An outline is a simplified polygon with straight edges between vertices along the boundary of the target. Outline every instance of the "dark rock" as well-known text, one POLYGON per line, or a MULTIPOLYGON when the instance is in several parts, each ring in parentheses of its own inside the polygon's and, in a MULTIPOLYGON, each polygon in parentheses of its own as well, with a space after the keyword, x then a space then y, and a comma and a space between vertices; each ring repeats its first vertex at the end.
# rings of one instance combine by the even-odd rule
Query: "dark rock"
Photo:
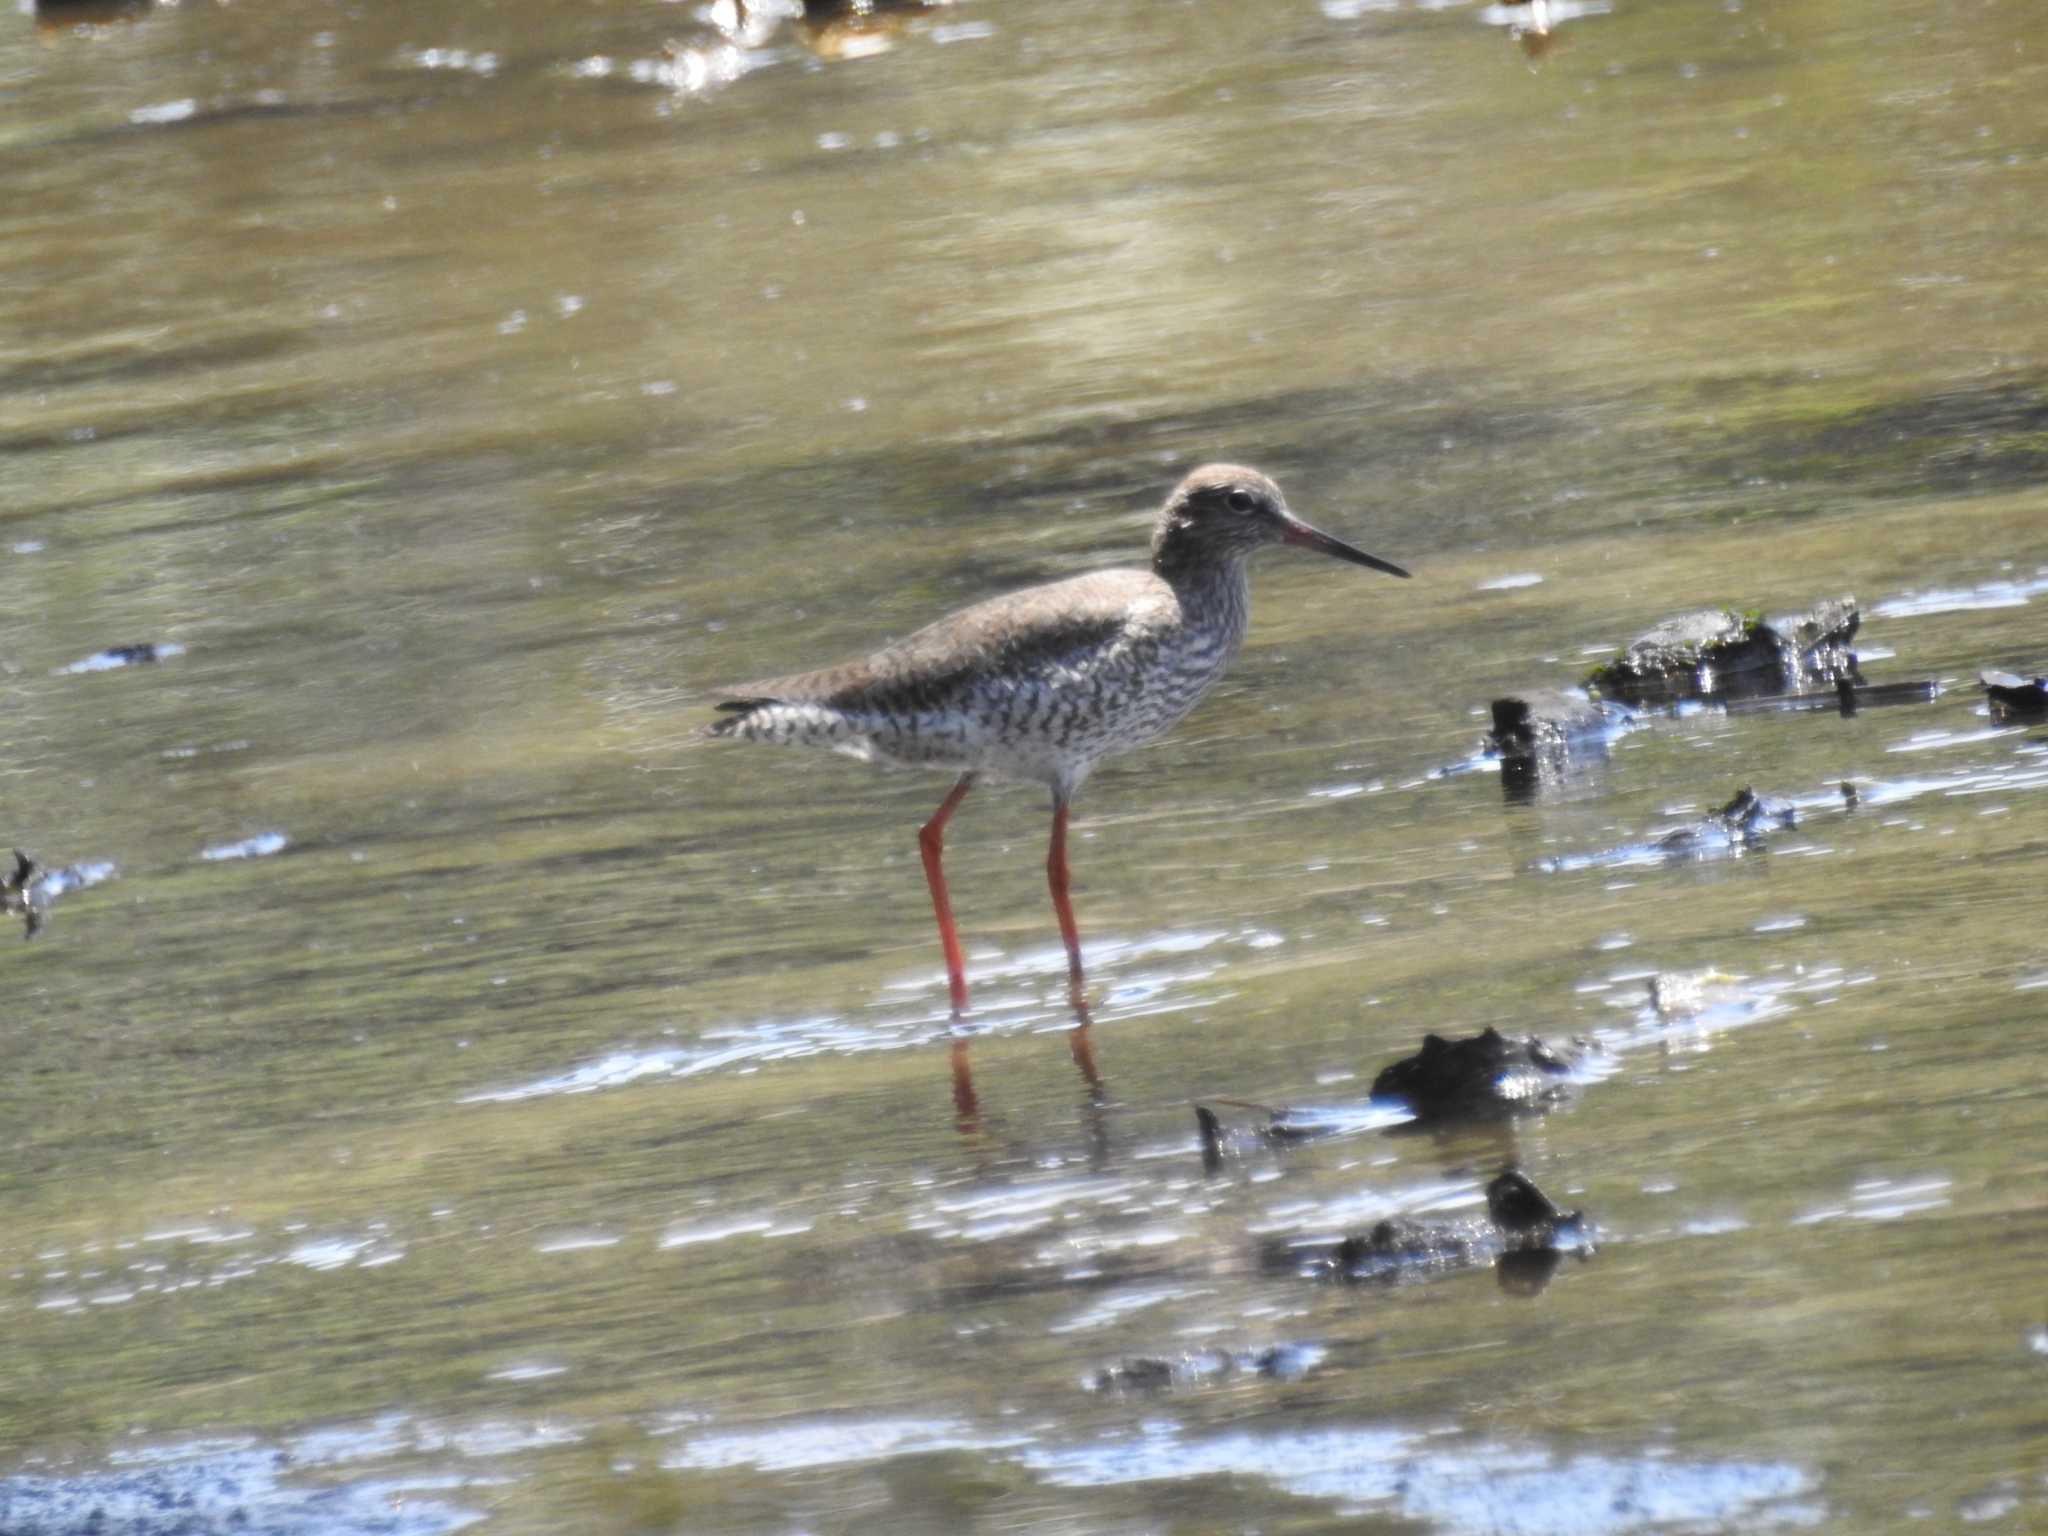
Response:
POLYGON ((1284 1150, 1304 1143, 1369 1128, 1384 1128, 1386 1122, 1381 1112, 1369 1105, 1333 1110, 1265 1106, 1238 1099, 1218 1098, 1214 1102, 1258 1113, 1264 1117, 1260 1123, 1246 1127, 1227 1127, 1217 1113, 1206 1104, 1194 1104, 1205 1174, 1213 1175, 1221 1171, 1228 1156, 1260 1150, 1284 1150))
POLYGON ((1523 1174, 1510 1167, 1487 1185, 1488 1213, 1484 1219, 1445 1219, 1389 1218, 1333 1244, 1270 1244, 1265 1259, 1267 1268, 1351 1282, 1406 1283, 1473 1268, 1496 1266, 1503 1288, 1526 1294, 1541 1289, 1563 1253, 1590 1255, 1595 1245, 1582 1211, 1563 1211, 1523 1174))
POLYGON ((1633 712, 1574 692, 1548 690, 1492 700, 1487 750, 1500 761, 1504 789, 1512 801, 1532 798, 1538 787, 1558 780, 1579 769, 1605 761, 1612 741, 1637 722, 1633 712))
POLYGON ((1789 653, 1787 687, 1794 690, 1812 681, 1832 682, 1855 673, 1855 655, 1848 649, 1860 625, 1860 611, 1854 595, 1847 595, 1819 602, 1809 613, 1763 626, 1776 634, 1789 653))
MULTIPOLYGON (((1758 795, 1746 785, 1725 805, 1691 823, 1671 829, 1641 841, 1627 843, 1593 853, 1559 856, 1542 861, 1535 867, 1552 872, 1734 859, 1765 850, 1770 833, 1797 825, 1800 813, 1792 801, 1758 795)), ((1858 803, 1854 785, 1839 785, 1843 808, 1852 808, 1858 803)))
POLYGON ((1194 1108, 1197 1121, 1205 1174, 1213 1175, 1221 1171, 1224 1164, 1223 1131, 1219 1117, 1207 1107, 1197 1104, 1194 1108))
POLYGON ((1832 687, 1841 678, 1860 684, 1854 653, 1849 648, 1861 620, 1853 595, 1820 602, 1808 614, 1769 622, 1723 610, 1705 610, 1668 619, 1635 640, 1620 657, 1594 670, 1587 685, 1605 698, 1636 706, 1653 706, 1692 700, 1723 700, 1799 691, 1819 685, 1832 687))
POLYGON ((1543 1112, 1571 1093, 1571 1063, 1535 1036, 1509 1039, 1490 1027, 1480 1035, 1453 1042, 1429 1033, 1417 1053, 1383 1069, 1373 1081, 1372 1096, 1404 1100, 1420 1121, 1543 1112))
POLYGON ((1797 811, 1791 802, 1779 798, 1760 796, 1749 786, 1744 786, 1714 815, 1732 829, 1751 834, 1770 828, 1789 828, 1797 823, 1797 811))
POLYGON ((2000 723, 2048 718, 2048 677, 2037 677, 2030 680, 2017 675, 2000 671, 1987 670, 1980 673, 1980 680, 1985 689, 1993 720, 2000 723))
POLYGON ((1600 734, 1607 726, 1610 710, 1595 699, 1562 691, 1550 691, 1495 699, 1491 705, 1492 728, 1489 735, 1490 745, 1504 761, 1560 755, 1574 739, 1600 734))
POLYGON ((1578 1211, 1565 1212, 1518 1170, 1510 1168, 1502 1171, 1487 1187, 1489 1215, 1495 1226, 1517 1246, 1549 1248, 1554 1246, 1560 1229, 1583 1226, 1582 1212, 1578 1211))
POLYGON ((15 849, 15 870, 0 878, 0 916, 21 916, 25 918, 26 937, 34 938, 42 928, 48 907, 60 897, 72 891, 88 888, 112 877, 118 870, 112 862, 100 861, 68 865, 55 870, 44 869, 21 850, 15 849))
POLYGON ((1325 1356, 1321 1346, 1282 1342, 1256 1351, 1202 1350, 1174 1357, 1130 1356, 1090 1377, 1087 1384, 1091 1391, 1153 1394, 1177 1387, 1247 1374, 1273 1380, 1292 1381, 1304 1376, 1325 1356))
POLYGON ((1759 796, 1746 785, 1725 805, 1692 826, 1676 829, 1658 840, 1657 850, 1676 861, 1747 852, 1762 847, 1765 832, 1796 826, 1797 810, 1791 803, 1781 799, 1759 796))
POLYGON ((25 938, 34 939, 42 924, 42 912, 32 898, 32 886, 36 883, 36 862, 17 848, 14 852, 15 868, 11 874, 0 876, 0 916, 22 916, 25 920, 25 938))
POLYGON ((1345 1237, 1332 1254, 1331 1263, 1337 1276, 1347 1279, 1418 1277, 1426 1272, 1468 1267, 1474 1264, 1479 1235, 1476 1228, 1451 1223, 1392 1218, 1377 1223, 1367 1234, 1345 1237))

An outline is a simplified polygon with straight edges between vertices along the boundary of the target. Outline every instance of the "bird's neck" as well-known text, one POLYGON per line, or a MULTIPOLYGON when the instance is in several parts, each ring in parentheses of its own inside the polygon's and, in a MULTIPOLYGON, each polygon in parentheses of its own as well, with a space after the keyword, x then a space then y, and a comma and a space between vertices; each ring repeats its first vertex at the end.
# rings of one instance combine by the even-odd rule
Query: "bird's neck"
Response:
POLYGON ((1176 548, 1172 541, 1164 541, 1155 552, 1152 570, 1175 590, 1186 623, 1193 627, 1220 631, 1232 650, 1243 634, 1248 620, 1249 593, 1245 558, 1235 554, 1218 555, 1213 550, 1188 551, 1176 548))

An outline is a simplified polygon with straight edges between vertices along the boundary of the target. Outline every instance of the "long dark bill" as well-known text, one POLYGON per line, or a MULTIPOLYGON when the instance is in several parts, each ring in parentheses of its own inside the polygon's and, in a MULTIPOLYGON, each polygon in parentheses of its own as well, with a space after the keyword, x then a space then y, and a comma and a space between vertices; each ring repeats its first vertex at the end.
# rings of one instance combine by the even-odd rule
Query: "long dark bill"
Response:
POLYGON ((1381 571, 1397 577, 1408 578, 1411 573, 1397 565, 1369 554, 1302 521, 1290 518, 1285 526, 1283 542, 1381 571))

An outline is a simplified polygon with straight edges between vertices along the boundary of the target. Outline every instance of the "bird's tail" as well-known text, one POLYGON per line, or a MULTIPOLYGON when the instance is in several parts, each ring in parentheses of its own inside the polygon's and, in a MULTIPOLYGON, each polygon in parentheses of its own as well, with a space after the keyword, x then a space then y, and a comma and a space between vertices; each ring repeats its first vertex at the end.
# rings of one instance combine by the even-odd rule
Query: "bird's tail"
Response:
POLYGON ((863 755, 870 734, 864 723, 828 705, 771 697, 754 697, 723 700, 716 706, 725 716, 709 725, 707 735, 763 743, 833 747, 863 755))
POLYGON ((747 734, 744 728, 755 713, 781 701, 770 698, 746 698, 721 701, 715 706, 724 717, 706 727, 705 734, 714 737, 726 737, 747 734))

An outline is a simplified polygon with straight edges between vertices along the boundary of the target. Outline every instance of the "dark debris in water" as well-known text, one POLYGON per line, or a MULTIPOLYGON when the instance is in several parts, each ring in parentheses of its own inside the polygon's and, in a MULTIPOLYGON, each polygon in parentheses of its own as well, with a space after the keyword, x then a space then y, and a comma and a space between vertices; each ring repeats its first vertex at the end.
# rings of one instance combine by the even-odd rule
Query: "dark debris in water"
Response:
POLYGON ((62 895, 101 883, 116 874, 116 867, 110 860, 75 864, 52 870, 42 870, 35 859, 15 848, 13 870, 0 878, 0 917, 21 916, 25 921, 25 938, 34 939, 42 929, 49 906, 62 895))
POLYGON ((1770 621, 1725 610, 1702 610, 1665 620, 1632 642, 1621 656, 1593 670, 1587 685, 1603 698, 1642 708, 1688 701, 1715 701, 1801 691, 1817 684, 1862 683, 1851 644, 1862 619, 1854 596, 1822 600, 1804 615, 1770 621))
POLYGON ((1546 688, 1499 697, 1490 703, 1491 726, 1476 763, 1499 762, 1504 794, 1510 803, 1525 803, 1604 764, 1617 739, 1664 713, 1683 715, 1701 707, 1723 708, 1731 714, 1831 712, 1850 719, 1865 709, 1932 702, 1944 692, 1937 679, 1872 684, 1863 677, 1852 643, 1862 619, 1853 595, 1818 602, 1807 614, 1772 620, 1716 608, 1669 618, 1636 639, 1622 655, 1597 667, 1586 679, 1586 691, 1546 688))
POLYGON ((1570 1098, 1573 1063, 1536 1036, 1509 1038, 1490 1026, 1479 1035, 1453 1041, 1433 1033, 1425 1035, 1420 1051, 1381 1070, 1372 1084, 1372 1097, 1404 1102, 1419 1122, 1494 1118, 1547 1111, 1570 1098))
POLYGON ((1213 1174, 1221 1169, 1227 1152, 1242 1149, 1247 1142, 1268 1148, 1284 1147, 1333 1133, 1339 1127, 1312 1122, 1304 1124, 1295 1122, 1287 1109, 1250 1105, 1238 1100, 1218 1099, 1217 1103, 1252 1109, 1265 1115, 1265 1121, 1247 1131, 1227 1128, 1214 1110, 1204 1103, 1194 1105, 1205 1171, 1213 1174))
POLYGON ((1724 705, 1729 714, 1832 712, 1851 719, 1864 709, 1928 703, 1940 697, 1944 689, 1936 679, 1880 684, 1856 682, 1842 676, 1833 688, 1823 691, 1760 695, 1753 698, 1727 700, 1724 705))
POLYGON ((1228 1158, 1256 1150, 1281 1150, 1325 1138, 1378 1130, 1398 1132, 1422 1125, 1502 1119, 1520 1114, 1540 1114, 1566 1103, 1576 1088, 1576 1062, 1535 1036, 1509 1038, 1490 1026, 1479 1035, 1453 1041, 1431 1033, 1417 1052, 1380 1070, 1365 1101, 1318 1107, 1269 1106, 1221 1096, 1193 1105, 1205 1173, 1220 1173, 1228 1158), (1212 1105, 1251 1111, 1263 1118, 1249 1126, 1229 1126, 1212 1105))
POLYGON ((1613 742, 1642 722, 1636 711, 1577 692, 1540 690, 1491 701, 1491 726, 1483 752, 1499 761, 1504 792, 1510 803, 1532 800, 1541 789, 1606 761, 1613 742))
POLYGON ((1742 786, 1726 804, 1709 814, 1694 826, 1679 828, 1659 839, 1658 850, 1679 859, 1706 856, 1716 851, 1744 849, 1761 846, 1766 832, 1792 828, 1798 823, 1798 811, 1791 802, 1780 798, 1758 795, 1751 786, 1742 786))
POLYGON ((103 672, 133 666, 145 666, 183 654, 184 647, 174 642, 164 642, 113 646, 85 657, 60 670, 64 673, 75 674, 103 672))
POLYGON ((1397 1109, 1367 1101, 1311 1107, 1269 1106, 1235 1098, 1219 1097, 1194 1105, 1205 1173, 1219 1173, 1228 1158, 1259 1150, 1276 1151, 1327 1138, 1399 1127, 1411 1119, 1405 1108, 1397 1109), (1211 1104, 1251 1112, 1263 1118, 1251 1126, 1226 1125, 1211 1104))
POLYGON ((25 917, 25 938, 34 939, 42 924, 41 910, 29 900, 37 865, 24 853, 17 848, 14 852, 15 867, 11 873, 0 879, 0 915, 25 917))
MULTIPOLYGON (((1673 865, 1737 858, 1766 849, 1771 834, 1798 826, 1804 810, 1816 809, 1815 800, 1800 801, 1757 794, 1751 786, 1743 786, 1727 803, 1694 821, 1642 840, 1587 854, 1561 856, 1540 861, 1535 867, 1548 873, 1660 864, 1673 865)), ((1859 804, 1859 791, 1845 779, 1819 807, 1852 809, 1859 804)))
POLYGON ((1419 1218, 1396 1216, 1379 1221, 1370 1229, 1331 1241, 1272 1240, 1261 1250, 1262 1267, 1269 1272, 1355 1283, 1398 1285, 1491 1266, 1504 1291, 1532 1296, 1546 1287, 1564 1256, 1588 1257, 1595 1251, 1591 1227, 1580 1210, 1564 1211, 1520 1171, 1507 1167, 1487 1185, 1488 1213, 1482 1218, 1419 1218))
POLYGON ((1980 681, 1985 690, 1993 720, 2000 723, 2048 719, 2048 675, 2030 679, 1997 670, 1986 670, 1980 673, 1980 681))
POLYGON ((1241 1376, 1283 1381, 1301 1380, 1323 1360, 1325 1351, 1317 1345, 1282 1343, 1251 1351, 1201 1350, 1174 1356, 1129 1356, 1095 1373, 1086 1383, 1091 1391, 1125 1394, 1155 1394, 1186 1387, 1206 1385, 1241 1376))

